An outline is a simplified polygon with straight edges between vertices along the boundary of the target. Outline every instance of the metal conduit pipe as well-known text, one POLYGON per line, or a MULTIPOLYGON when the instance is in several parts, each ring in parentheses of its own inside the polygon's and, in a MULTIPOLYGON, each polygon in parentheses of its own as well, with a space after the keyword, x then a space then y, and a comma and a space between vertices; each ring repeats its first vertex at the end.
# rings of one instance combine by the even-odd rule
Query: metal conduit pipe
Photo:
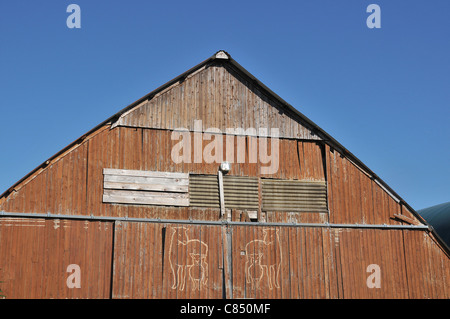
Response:
POLYGON ((116 221, 137 222, 160 223, 185 224, 198 225, 220 225, 253 226, 260 226, 293 227, 313 227, 336 228, 359 228, 382 229, 398 229, 421 230, 430 230, 430 227, 426 225, 399 225, 377 224, 341 224, 319 223, 283 223, 261 222, 242 222, 222 220, 218 221, 196 220, 184 220, 162 219, 135 218, 129 217, 96 216, 90 215, 67 215, 28 213, 11 213, 0 211, 0 217, 36 218, 67 219, 82 220, 105 221, 116 221))

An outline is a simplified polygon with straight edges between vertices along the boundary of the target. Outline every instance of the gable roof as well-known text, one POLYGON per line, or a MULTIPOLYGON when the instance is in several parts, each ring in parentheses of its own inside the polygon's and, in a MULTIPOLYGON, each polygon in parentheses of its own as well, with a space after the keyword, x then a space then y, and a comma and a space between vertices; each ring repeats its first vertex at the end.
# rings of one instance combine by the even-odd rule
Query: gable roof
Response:
POLYGON ((367 174, 376 183, 381 187, 397 202, 402 204, 407 209, 422 223, 428 226, 445 249, 450 253, 450 249, 434 230, 432 226, 405 201, 378 176, 353 154, 320 127, 299 111, 271 90, 233 59, 230 54, 223 50, 220 50, 207 59, 142 97, 127 106, 98 125, 41 164, 20 180, 0 195, 0 199, 10 194, 14 189, 18 185, 32 175, 38 170, 47 166, 51 161, 75 146, 81 143, 84 139, 97 131, 106 125, 113 125, 119 120, 121 116, 128 112, 140 104, 151 99, 160 92, 183 80, 191 74, 196 71, 212 62, 219 61, 223 63, 229 63, 245 77, 274 99, 290 112, 298 116, 306 126, 308 126, 314 134, 318 135, 325 143, 345 157, 367 174))

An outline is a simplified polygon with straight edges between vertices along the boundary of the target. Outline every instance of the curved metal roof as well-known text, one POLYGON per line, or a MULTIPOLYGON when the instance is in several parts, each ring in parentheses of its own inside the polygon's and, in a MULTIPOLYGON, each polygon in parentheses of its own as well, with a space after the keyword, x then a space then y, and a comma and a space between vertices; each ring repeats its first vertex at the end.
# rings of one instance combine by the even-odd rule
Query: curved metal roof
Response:
POLYGON ((428 223, 432 225, 432 226, 441 238, 445 241, 448 246, 450 246, 450 202, 447 202, 420 210, 417 211, 428 223))

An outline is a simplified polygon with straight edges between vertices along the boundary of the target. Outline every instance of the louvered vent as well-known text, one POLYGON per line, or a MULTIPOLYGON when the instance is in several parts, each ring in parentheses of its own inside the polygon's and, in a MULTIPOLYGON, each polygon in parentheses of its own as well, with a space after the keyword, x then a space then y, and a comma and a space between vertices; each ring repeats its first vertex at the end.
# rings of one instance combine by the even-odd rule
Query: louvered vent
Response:
POLYGON ((224 189, 225 208, 249 209, 256 210, 258 209, 259 196, 258 195, 258 179, 249 177, 231 176, 225 175, 223 179, 224 189))
POLYGON ((192 175, 192 173, 189 177, 189 186, 190 206, 201 207, 205 207, 220 208, 219 196, 218 177, 215 175, 192 175))
MULTIPOLYGON (((258 179, 247 177, 225 175, 223 178, 224 189, 225 208, 231 208, 257 210, 258 208, 258 179)), ((190 201, 190 206, 220 208, 219 196, 218 177, 215 175, 190 175, 189 187, 190 201)))
POLYGON ((265 211, 282 211, 327 213, 327 201, 326 186, 325 182, 315 182, 292 180, 270 179, 262 179, 262 209, 265 211))

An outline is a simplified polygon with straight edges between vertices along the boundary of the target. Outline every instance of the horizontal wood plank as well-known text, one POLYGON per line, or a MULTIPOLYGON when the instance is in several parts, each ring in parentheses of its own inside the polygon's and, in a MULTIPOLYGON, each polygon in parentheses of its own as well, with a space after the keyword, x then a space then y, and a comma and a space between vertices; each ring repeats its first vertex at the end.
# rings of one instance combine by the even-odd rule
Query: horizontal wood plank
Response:
POLYGON ((146 184, 150 185, 152 184, 161 185, 165 185, 170 186, 168 185, 188 186, 189 182, 189 179, 172 178, 152 177, 127 176, 112 175, 104 175, 104 182, 120 182, 125 183, 146 184))
POLYGON ((106 175, 116 175, 131 176, 152 177, 167 178, 188 179, 190 174, 186 173, 179 173, 167 172, 151 171, 135 170, 113 169, 108 168, 104 168, 103 170, 103 174, 106 175))
POLYGON ((153 184, 132 183, 126 182, 112 182, 104 181, 104 189, 129 190, 141 190, 150 191, 173 192, 184 192, 184 193, 188 192, 188 185, 175 185, 153 184))
POLYGON ((189 195, 186 193, 176 193, 154 192, 125 191, 111 190, 104 190, 103 199, 104 202, 116 203, 131 204, 163 205, 168 206, 189 206, 189 195))

